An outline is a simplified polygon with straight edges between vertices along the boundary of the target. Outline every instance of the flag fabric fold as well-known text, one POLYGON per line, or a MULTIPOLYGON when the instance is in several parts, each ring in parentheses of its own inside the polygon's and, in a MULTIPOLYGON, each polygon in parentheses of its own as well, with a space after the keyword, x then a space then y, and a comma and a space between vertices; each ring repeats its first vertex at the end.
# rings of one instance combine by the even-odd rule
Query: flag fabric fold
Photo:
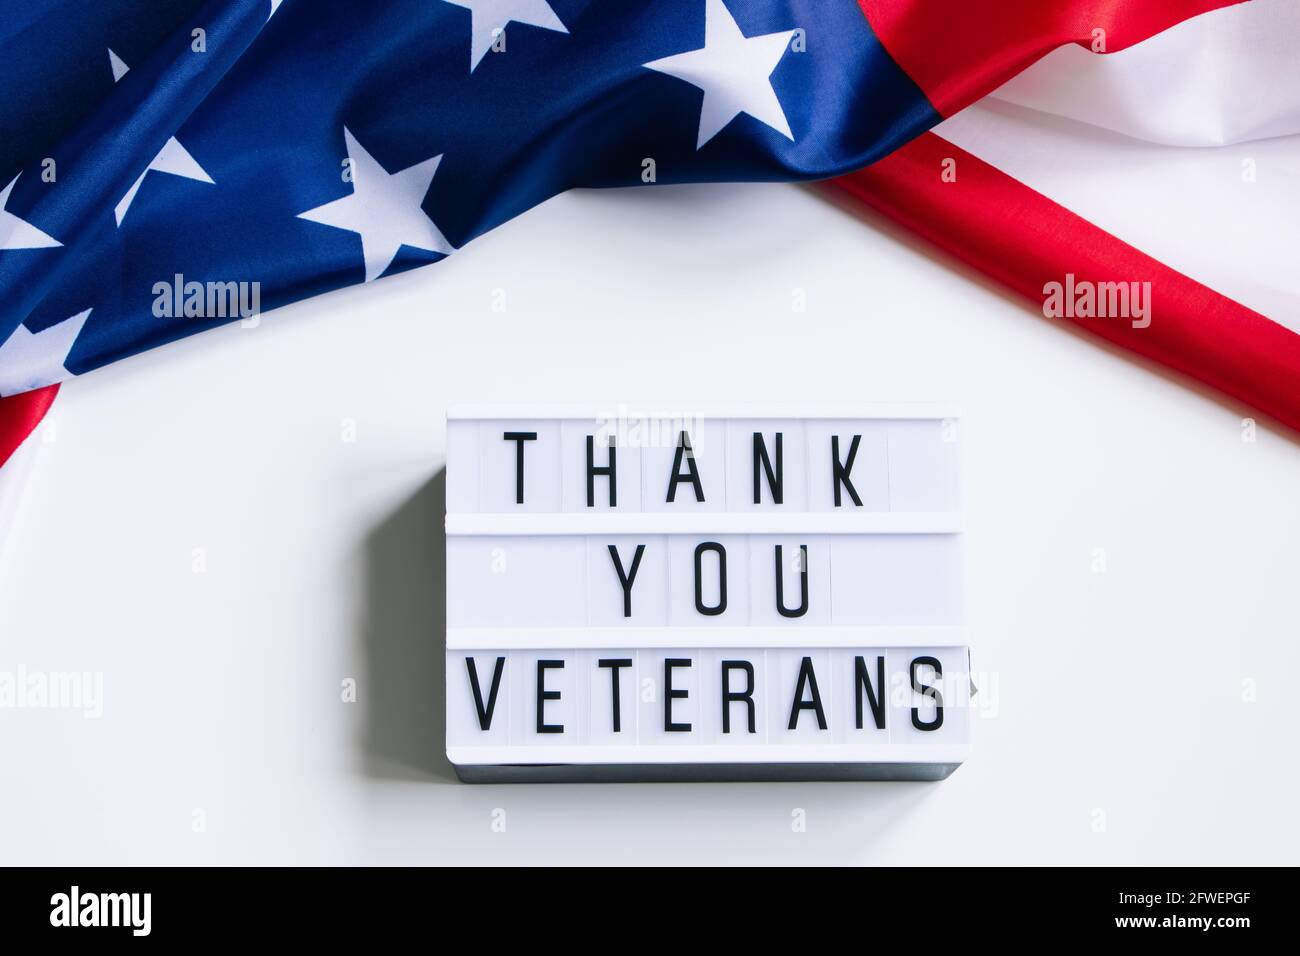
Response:
POLYGON ((1300 429, 1300 335, 1171 268, 1121 240, 938 135, 929 132, 868 169, 824 184, 825 188, 877 210, 1042 308, 1046 289, 1053 285, 1096 289, 1143 283, 1158 293, 1158 317, 1094 316, 1059 317, 1086 331, 1199 380, 1270 415, 1293 428, 1300 429), (945 161, 955 162, 960 174, 951 182, 940 176, 945 161))
POLYGON ((991 98, 1154 143, 1181 146, 1214 147, 1300 134, 1300 4, 1292 0, 1253 0, 1202 14, 1155 35, 1135 47, 1098 56, 1079 44, 1059 47, 991 93, 991 98))
MULTIPOLYGON (((940 120, 924 95, 883 49, 852 0, 660 0, 609 5, 576 0, 391 0, 380 5, 331 0, 215 0, 169 12, 172 30, 138 37, 134 26, 157 6, 145 0, 103 0, 118 16, 97 21, 63 71, 40 68, 54 91, 30 95, 56 99, 80 119, 54 128, 0 118, 14 142, 0 159, 0 178, 10 185, 5 215, 52 238, 48 246, 19 240, 0 251, 0 395, 40 386, 257 311, 439 260, 483 233, 565 189, 683 182, 815 179, 850 171, 886 155, 940 120), (70 343, 56 329, 76 315, 84 324, 70 343), (45 177, 47 158, 57 163, 57 179, 45 177), (52 333, 39 349, 27 338, 52 333)), ((57 47, 64 29, 77 29, 79 3, 53 1, 49 13, 4 42, 6 48, 57 47)), ((0 56, 0 77, 17 68, 0 56)))
POLYGON ((316 294, 439 261, 478 236, 565 189, 683 182, 833 179, 827 188, 879 210, 1033 301, 1063 275, 1092 283, 1143 281, 1158 287, 1161 315, 1146 328, 1076 316, 1080 326, 1233 395, 1293 426, 1300 424, 1300 338, 1284 326, 1292 295, 1284 285, 1246 304, 1225 287, 1135 244, 1006 171, 997 157, 950 141, 962 108, 991 93, 1008 104, 1163 142, 1218 144, 1300 132, 1294 10, 1285 0, 990 0, 633 0, 613 6, 584 0, 393 0, 377 5, 335 0, 27 0, 0 29, 0 326, 0 436, 0 465, 38 424, 63 379, 188 335, 316 294), (943 162, 957 158, 963 171, 954 183, 942 179, 943 162), (1211 95, 1231 90, 1243 101, 1231 110, 1211 95), (1221 83, 1206 80, 1205 64, 1224 66, 1221 83), (1275 89, 1260 89, 1262 75, 1282 77, 1275 89))
POLYGON ((4 465, 42 421, 56 397, 59 386, 53 385, 0 399, 0 468, 4 465))
POLYGON ((1057 45, 1094 42, 1099 29, 1114 50, 1231 0, 1075 0, 1053 5, 1021 0, 975 5, 956 0, 693 0, 629 0, 615 6, 580 0, 393 0, 379 5, 330 0, 102 1, 91 14, 75 0, 33 0, 37 8, 0 36, 0 78, 22 101, 0 104, 0 181, 8 182, 0 217, 0 396, 46 385, 183 336, 311 295, 439 260, 477 236, 565 189, 683 182, 821 179, 853 171, 888 155, 1057 45))
POLYGON ((1300 8, 1290 0, 1256 0, 1226 6, 1173 26, 1138 46, 1099 57, 1066 44, 985 98, 871 167, 824 185, 838 197, 879 211, 1027 299, 1051 319, 1063 321, 1198 380, 1297 429, 1300 425, 1300 272, 1293 267, 1300 242, 1300 45, 1300 8), (1074 309, 1074 290, 1085 296, 1145 290, 1142 315, 1106 315, 1087 302, 1074 309))
POLYGON ((999 0, 995 3, 973 3, 968 0, 859 0, 864 12, 892 57, 918 83, 935 109, 947 118, 997 88, 1053 50, 1071 43, 1101 54, 1123 50, 1193 16, 1237 3, 1243 0, 1144 0, 1140 2, 1043 2, 1039 0, 999 0))

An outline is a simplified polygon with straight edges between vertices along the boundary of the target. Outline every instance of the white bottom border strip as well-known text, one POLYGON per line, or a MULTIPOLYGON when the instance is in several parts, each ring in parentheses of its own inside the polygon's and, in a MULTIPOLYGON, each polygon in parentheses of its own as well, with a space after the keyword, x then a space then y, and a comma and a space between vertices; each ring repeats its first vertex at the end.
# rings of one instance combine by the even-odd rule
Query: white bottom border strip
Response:
POLYGON ((638 746, 537 746, 447 747, 447 757, 453 765, 587 764, 792 764, 932 763, 961 764, 970 755, 970 745, 752 745, 730 746, 706 745, 690 746, 645 744, 638 746))

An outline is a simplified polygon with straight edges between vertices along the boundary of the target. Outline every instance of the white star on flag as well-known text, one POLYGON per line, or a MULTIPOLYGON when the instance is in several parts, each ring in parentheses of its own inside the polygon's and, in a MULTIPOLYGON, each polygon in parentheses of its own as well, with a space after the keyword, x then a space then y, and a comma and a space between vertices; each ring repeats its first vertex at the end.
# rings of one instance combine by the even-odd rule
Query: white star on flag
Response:
MULTIPOLYGON (((176 138, 171 136, 115 207, 116 225, 121 225, 145 178, 150 171, 157 171, 212 184, 213 180, 176 138)), ((129 67, 109 48, 110 63, 116 83, 129 71, 129 67)))
POLYGON ((367 283, 385 272, 403 245, 448 255, 455 250, 421 206, 442 158, 441 154, 391 175, 369 154, 345 126, 344 132, 351 169, 353 190, 352 194, 298 214, 299 218, 358 233, 361 238, 367 283))
POLYGON ((156 156, 148 165, 115 208, 116 221, 119 227, 149 171, 157 171, 212 184, 212 179, 175 137, 171 137, 156 156))
POLYGON ((705 21, 705 47, 643 64, 647 68, 676 77, 700 88, 704 92, 697 143, 698 150, 742 112, 749 115, 793 140, 793 135, 770 79, 794 35, 793 30, 746 38, 722 0, 706 0, 705 21))
POLYGON ((498 32, 503 31, 509 23, 514 22, 568 34, 567 29, 546 0, 444 0, 449 3, 468 9, 471 14, 471 32, 470 73, 474 70, 491 48, 498 32))
POLYGON ((16 175, 0 193, 0 250, 11 250, 58 247, 63 245, 44 232, 17 216, 6 211, 6 206, 11 193, 19 177, 16 175))
POLYGON ((121 79, 130 69, 128 65, 110 48, 108 51, 112 71, 115 83, 121 79))
POLYGON ((65 367, 66 360, 91 311, 87 310, 36 333, 31 332, 21 323, 0 347, 0 396, 11 395, 60 382, 72 374, 65 367))

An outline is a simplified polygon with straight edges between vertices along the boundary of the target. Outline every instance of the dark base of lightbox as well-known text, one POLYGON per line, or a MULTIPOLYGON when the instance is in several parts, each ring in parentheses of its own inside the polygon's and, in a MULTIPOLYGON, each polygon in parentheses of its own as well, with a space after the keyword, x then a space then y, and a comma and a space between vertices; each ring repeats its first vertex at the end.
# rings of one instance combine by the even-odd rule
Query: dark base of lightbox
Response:
POLYGON ((462 782, 476 784, 525 783, 742 782, 837 781, 936 781, 946 779, 961 764, 957 763, 736 763, 732 764, 558 764, 536 765, 455 765, 454 769, 462 782))

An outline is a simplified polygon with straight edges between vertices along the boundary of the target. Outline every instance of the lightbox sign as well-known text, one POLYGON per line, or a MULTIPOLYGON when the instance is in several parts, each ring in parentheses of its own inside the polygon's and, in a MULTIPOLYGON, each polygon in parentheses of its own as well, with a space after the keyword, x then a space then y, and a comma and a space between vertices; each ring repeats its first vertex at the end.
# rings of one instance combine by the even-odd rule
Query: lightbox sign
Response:
POLYGON ((969 657, 963 625, 957 419, 946 409, 873 406, 826 411, 718 409, 687 415, 544 407, 455 409, 447 418, 447 754, 463 780, 806 779, 940 779, 962 762, 970 746, 969 657))

